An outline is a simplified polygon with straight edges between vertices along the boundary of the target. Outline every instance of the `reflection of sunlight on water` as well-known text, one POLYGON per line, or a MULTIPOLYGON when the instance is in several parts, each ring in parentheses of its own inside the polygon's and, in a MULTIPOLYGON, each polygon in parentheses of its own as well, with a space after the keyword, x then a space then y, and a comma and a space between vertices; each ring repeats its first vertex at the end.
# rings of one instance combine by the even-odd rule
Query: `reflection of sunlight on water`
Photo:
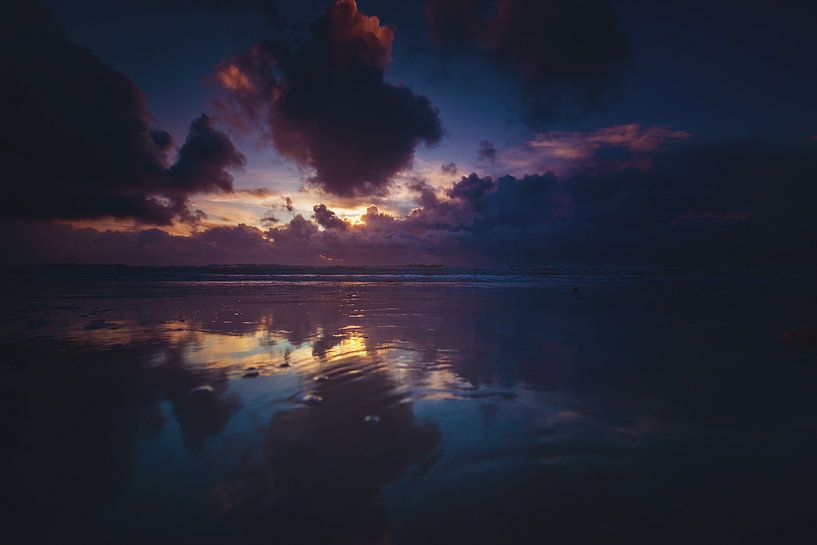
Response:
MULTIPOLYGON (((382 300, 361 300, 354 293, 337 300, 281 299, 255 306, 228 299, 177 300, 151 301, 140 307, 123 305, 106 312, 102 327, 86 328, 87 322, 75 319, 67 323, 67 336, 77 343, 106 350, 141 344, 148 346, 141 359, 146 367, 171 372, 179 365, 195 373, 213 373, 214 380, 225 380, 218 395, 238 396, 245 403, 268 402, 292 404, 314 393, 330 401, 350 388, 352 383, 371 382, 377 397, 394 396, 393 402, 437 402, 507 395, 496 388, 481 386, 458 372, 460 368, 467 370, 471 356, 462 351, 464 341, 446 334, 442 323, 423 321, 423 315, 404 305, 382 305, 382 300)), ((95 318, 93 302, 72 309, 73 313, 95 318)), ((191 383, 191 387, 213 380, 203 378, 191 383)))
POLYGON ((355 332, 344 335, 340 342, 326 351, 324 356, 326 361, 331 361, 341 357, 347 357, 368 354, 368 350, 364 335, 355 332))
MULTIPOLYGON (((432 359, 410 340, 398 339, 388 342, 376 342, 367 333, 367 325, 351 324, 331 328, 317 327, 303 343, 292 344, 288 337, 291 331, 274 329, 270 321, 265 319, 259 321, 254 328, 239 335, 186 329, 182 329, 183 324, 172 322, 165 323, 159 330, 172 345, 182 346, 185 364, 195 367, 237 369, 230 376, 234 378, 241 376, 241 370, 250 366, 260 369, 262 377, 280 374, 295 374, 314 382, 325 381, 333 377, 366 377, 379 372, 388 377, 388 383, 405 394, 408 400, 433 400, 456 399, 476 389, 474 385, 454 372, 451 365, 452 357, 458 351, 450 349, 437 349, 432 359), (290 366, 285 368, 279 367, 285 362, 290 366)), ((392 329, 397 327, 390 324, 377 324, 376 329, 392 329)), ((313 388, 312 384, 304 382, 306 391, 313 388)))
POLYGON ((262 336, 257 333, 242 336, 220 335, 208 333, 194 335, 186 345, 185 354, 187 361, 203 361, 209 366, 216 366, 231 365, 239 363, 254 363, 266 348, 259 341, 262 336))

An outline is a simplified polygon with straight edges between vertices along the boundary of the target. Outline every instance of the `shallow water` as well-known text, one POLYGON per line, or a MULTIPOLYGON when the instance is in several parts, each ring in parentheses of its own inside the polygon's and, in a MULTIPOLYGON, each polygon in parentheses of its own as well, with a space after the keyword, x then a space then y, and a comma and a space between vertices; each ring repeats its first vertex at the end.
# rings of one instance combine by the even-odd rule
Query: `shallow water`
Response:
POLYGON ((3 510, 8 531, 21 530, 36 543, 313 543, 317 544, 676 543, 813 542, 817 535, 817 351, 780 342, 783 331, 817 321, 817 293, 805 278, 693 276, 670 273, 659 275, 525 277, 515 278, 377 279, 275 281, 147 278, 15 278, 5 283, 2 341, 3 510))

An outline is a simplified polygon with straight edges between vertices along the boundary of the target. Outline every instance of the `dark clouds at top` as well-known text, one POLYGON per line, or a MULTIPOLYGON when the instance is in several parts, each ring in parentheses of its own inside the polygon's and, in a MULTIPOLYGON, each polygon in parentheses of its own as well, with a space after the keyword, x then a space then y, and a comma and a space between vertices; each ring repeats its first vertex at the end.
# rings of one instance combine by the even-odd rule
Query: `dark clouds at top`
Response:
POLYGON ((579 115, 604 101, 628 67, 632 51, 629 39, 617 15, 606 0, 428 0, 426 13, 435 41, 452 55, 478 53, 492 61, 504 71, 517 78, 523 89, 523 118, 529 125, 538 126, 579 115))
MULTIPOLYGON (((281 154, 314 171, 314 183, 327 192, 349 198, 330 199, 299 215, 290 201, 278 201, 265 229, 244 225, 198 229, 186 238, 155 229, 138 232, 105 232, 21 221, 17 219, 88 219, 111 216, 167 225, 179 219, 196 221, 188 200, 194 193, 232 190, 230 170, 242 166, 243 157, 205 115, 193 121, 186 141, 178 150, 169 133, 154 129, 141 91, 125 76, 66 39, 46 15, 29 4, 1 20, 7 82, 0 89, 4 128, 1 140, 4 197, 0 202, 0 251, 22 260, 142 263, 320 263, 361 264, 410 263, 506 263, 595 262, 701 264, 718 263, 814 263, 817 255, 817 220, 814 213, 817 147, 798 132, 766 135, 767 141, 722 143, 683 124, 663 123, 641 131, 644 120, 628 111, 623 124, 578 131, 552 130, 529 139, 525 146, 499 151, 487 141, 477 152, 478 165, 495 176, 471 174, 442 190, 416 179, 412 184, 417 207, 405 216, 393 216, 371 206, 356 225, 341 218, 330 208, 369 198, 383 208, 396 204, 377 197, 389 190, 394 174, 410 166, 417 145, 437 143, 443 133, 437 113, 427 99, 384 79, 392 57, 393 31, 346 0, 337 2, 309 28, 292 41, 267 41, 219 67, 218 78, 238 108, 236 122, 258 123, 281 154)), ((536 125, 594 104, 612 88, 628 62, 630 46, 608 4, 602 1, 431 0, 428 13, 440 46, 455 55, 481 55, 521 82, 532 107, 528 121, 536 125)), ((463 156, 437 157, 434 164, 452 178, 466 161, 463 156)), ((262 9, 274 3, 247 1, 236 4, 210 2, 221 9, 262 9)), ((696 101, 723 105, 731 95, 697 95, 696 101)), ((809 66, 797 55, 780 59, 782 68, 809 66)), ((464 150, 483 138, 499 141, 488 126, 464 150)), ((685 91, 701 90, 693 72, 685 91)), ((805 128, 812 111, 798 103, 805 128)), ((725 92, 740 98, 741 86, 724 86, 725 92)), ((668 112, 660 93, 651 98, 668 112)), ((406 210, 412 204, 402 200, 393 209, 406 210)), ((791 69, 807 81, 811 72, 791 69)), ((773 103, 759 99, 757 112, 773 103)))
POLYGON ((13 2, 4 16, 2 57, 6 80, 0 88, 3 127, 0 152, 4 194, 0 204, 0 216, 40 219, 88 219, 105 217, 130 218, 145 222, 166 225, 177 219, 190 220, 197 216, 188 207, 188 196, 200 192, 232 190, 232 178, 226 169, 243 167, 244 158, 233 146, 228 137, 214 128, 206 115, 196 120, 175 164, 170 164, 174 143, 168 132, 152 129, 144 95, 127 76, 107 66, 89 51, 70 42, 57 28, 49 13, 34 2, 13 2))
POLYGON ((353 0, 336 0, 321 17, 312 24, 306 37, 294 44, 272 41, 258 45, 219 68, 218 78, 237 106, 243 122, 259 123, 278 152, 315 172, 311 182, 331 194, 347 197, 384 194, 394 175, 412 164, 415 148, 420 144, 435 145, 444 134, 437 112, 427 98, 413 93, 409 88, 384 82, 385 72, 391 60, 394 29, 381 25, 379 19, 362 14, 353 0))

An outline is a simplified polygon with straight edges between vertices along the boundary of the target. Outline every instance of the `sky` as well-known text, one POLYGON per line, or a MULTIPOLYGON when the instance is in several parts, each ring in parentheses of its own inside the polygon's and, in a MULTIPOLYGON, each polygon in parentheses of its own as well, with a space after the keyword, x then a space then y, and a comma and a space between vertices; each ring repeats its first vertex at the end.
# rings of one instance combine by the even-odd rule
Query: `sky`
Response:
POLYGON ((551 263, 698 264, 813 264, 817 259, 817 42, 808 1, 487 0, 299 0, 125 0, 11 1, 3 10, 3 113, 0 254, 3 263, 54 262, 149 264, 273 263, 307 265, 425 264, 538 265, 551 263))

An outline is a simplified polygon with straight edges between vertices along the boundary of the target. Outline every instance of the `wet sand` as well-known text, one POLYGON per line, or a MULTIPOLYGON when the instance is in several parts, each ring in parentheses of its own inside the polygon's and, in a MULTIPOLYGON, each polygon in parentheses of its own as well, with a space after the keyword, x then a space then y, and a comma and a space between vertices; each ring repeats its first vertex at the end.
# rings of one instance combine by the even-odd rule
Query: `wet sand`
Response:
POLYGON ((817 354, 813 347, 780 341, 782 333, 816 321, 817 293, 806 286, 780 281, 735 285, 693 284, 663 280, 622 283, 587 281, 532 286, 420 283, 231 284, 227 283, 126 285, 64 284, 6 286, 2 341, 3 511, 9 533, 21 530, 31 543, 287 543, 319 544, 736 543, 805 543, 817 540, 817 394, 817 354))

